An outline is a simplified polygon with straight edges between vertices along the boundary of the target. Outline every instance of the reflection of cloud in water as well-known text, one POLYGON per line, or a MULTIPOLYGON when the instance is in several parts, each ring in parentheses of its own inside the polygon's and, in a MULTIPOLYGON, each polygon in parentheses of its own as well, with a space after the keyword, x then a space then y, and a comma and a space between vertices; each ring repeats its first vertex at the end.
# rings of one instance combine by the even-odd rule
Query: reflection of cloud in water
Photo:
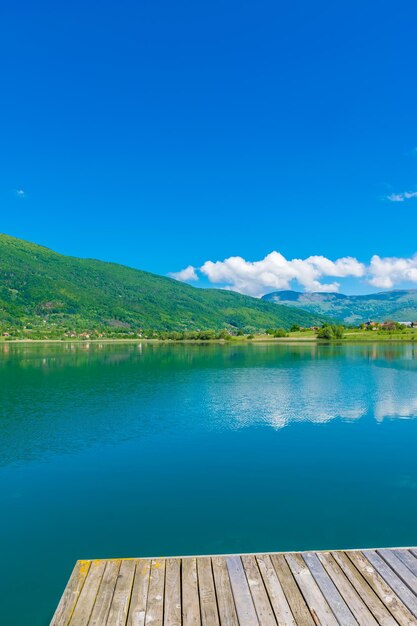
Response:
POLYGON ((342 407, 338 409, 337 413, 333 412, 330 410, 317 409, 316 411, 312 410, 310 415, 304 415, 290 418, 286 413, 276 414, 271 413, 269 423, 274 428, 281 428, 286 426, 291 422, 300 422, 307 421, 313 423, 325 423, 336 418, 341 418, 347 421, 358 419, 364 415, 366 411, 364 408, 357 407, 359 408, 347 408, 345 411, 342 407))
POLYGON ((378 401, 376 404, 374 412, 376 420, 381 421, 385 418, 398 418, 409 419, 417 416, 417 397, 406 399, 391 397, 378 401))
POLYGON ((393 368, 384 368, 378 370, 378 374, 376 378, 376 387, 373 411, 376 420, 381 421, 385 418, 397 418, 408 419, 417 417, 417 381, 415 371, 410 371, 393 368))
POLYGON ((290 423, 301 422, 324 423, 336 418, 355 421, 367 413, 367 387, 358 377, 355 385, 349 389, 349 384, 334 365, 321 365, 314 363, 300 369, 260 369, 250 372, 250 385, 248 379, 248 372, 243 370, 229 372, 227 379, 218 380, 214 388, 215 394, 210 403, 211 410, 219 422, 224 422, 224 426, 230 428, 231 423, 236 427, 245 427, 266 424, 275 428, 282 428, 290 423))
POLYGON ((346 363, 316 361, 297 368, 258 369, 250 371, 237 369, 223 374, 213 387, 205 389, 208 396, 214 394, 210 401, 210 410, 214 422, 227 428, 235 427, 239 428, 266 424, 276 429, 284 427, 291 423, 307 422, 320 424, 336 419, 355 421, 368 414, 380 422, 385 418, 417 418, 417 397, 414 372, 401 371, 394 368, 374 368, 366 362, 357 363, 346 371, 346 363))

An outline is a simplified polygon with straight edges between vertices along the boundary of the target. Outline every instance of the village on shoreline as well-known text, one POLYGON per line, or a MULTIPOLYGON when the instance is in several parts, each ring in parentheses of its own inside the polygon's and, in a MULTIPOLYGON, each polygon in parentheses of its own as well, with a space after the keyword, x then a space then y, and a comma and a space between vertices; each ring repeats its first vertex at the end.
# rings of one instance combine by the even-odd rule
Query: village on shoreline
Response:
POLYGON ((55 329, 32 333, 29 329, 5 331, 1 333, 0 343, 83 343, 87 342, 126 343, 146 342, 153 343, 204 343, 209 342, 224 343, 265 342, 344 342, 362 342, 417 341, 417 321, 401 322, 389 320, 381 323, 372 321, 361 324, 357 327, 353 327, 327 323, 320 326, 313 326, 305 329, 296 324, 292 325, 290 329, 278 328, 270 328, 263 332, 249 332, 243 329, 224 330, 162 331, 131 331, 119 332, 103 330, 99 331, 62 331, 55 329))

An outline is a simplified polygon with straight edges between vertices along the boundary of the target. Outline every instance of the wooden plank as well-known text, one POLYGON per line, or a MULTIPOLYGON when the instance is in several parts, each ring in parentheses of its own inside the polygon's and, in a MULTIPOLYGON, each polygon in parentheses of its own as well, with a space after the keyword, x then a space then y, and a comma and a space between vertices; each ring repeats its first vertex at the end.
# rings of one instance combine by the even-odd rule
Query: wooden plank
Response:
POLYGON ((397 622, 403 626, 415 625, 415 620, 413 616, 380 575, 363 554, 357 551, 350 551, 346 553, 352 562, 388 609, 397 622))
POLYGON ((259 624, 254 604, 244 570, 242 562, 239 556, 227 556, 226 561, 235 604, 240 626, 254 626, 259 624))
POLYGON ((409 550, 405 549, 395 549, 391 551, 410 569, 410 571, 417 577, 417 559, 409 550))
POLYGON ((257 563, 261 574, 277 621, 280 626, 297 626, 281 585, 269 555, 257 555, 257 563))
POLYGON ((51 622, 50 626, 155 626, 376 626, 417 626, 417 549, 381 549, 376 550, 244 555, 187 558, 78 561, 51 622))
POLYGON ((165 583, 164 616, 164 622, 165 626, 181 626, 181 560, 177 558, 170 558, 166 560, 165 583))
POLYGON ((348 606, 360 626, 378 626, 378 623, 368 608, 333 557, 329 552, 318 552, 317 556, 348 606))
POLYGON ((201 619, 203 626, 220 626, 218 610, 211 561, 211 557, 199 557, 197 560, 197 568, 199 595, 200 599, 201 619))
POLYGON ((121 559, 115 559, 113 560, 108 560, 99 589, 96 600, 88 626, 103 626, 106 622, 109 612, 116 585, 121 563, 121 559))
POLYGON ((321 626, 338 626, 338 623, 333 613, 315 581, 310 571, 306 565, 300 554, 286 554, 285 557, 288 564, 312 614, 321 626))
POLYGON ((88 622, 92 612, 97 596, 106 565, 106 561, 101 560, 91 562, 90 568, 76 605, 70 622, 71 626, 85 626, 88 622))
POLYGON ((217 599, 221 626, 238 626, 238 620, 231 586, 228 572, 226 562, 224 557, 212 557, 212 565, 217 599))
POLYGON ((373 589, 362 576, 360 572, 354 565, 348 557, 346 553, 342 552, 331 552, 332 556, 364 602, 375 617, 378 623, 382 626, 399 626, 373 589))
POLYGON ((408 608, 415 617, 417 617, 417 599, 407 586, 395 573, 381 557, 374 550, 368 550, 362 552, 362 553, 394 592, 408 608))
POLYGON ((107 621, 105 626, 125 626, 127 619, 131 596, 136 565, 136 560, 123 560, 121 565, 116 583, 107 621))
POLYGON ((91 562, 84 560, 79 560, 76 563, 66 587, 53 617, 50 626, 67 626, 70 620, 89 571, 91 562))
POLYGON ((416 596, 417 594, 417 578, 403 562, 403 561, 396 556, 392 550, 386 549, 377 550, 377 554, 379 554, 395 573, 409 588, 416 596))
POLYGON ((264 626, 276 626, 277 622, 267 593, 263 581, 255 556, 251 555, 243 555, 241 558, 257 614, 259 622, 264 626))
POLYGON ((315 626, 316 623, 311 614, 302 594, 284 557, 281 553, 280 555, 271 555, 271 562, 272 562, 296 622, 297 626, 315 626))
POLYGON ((145 626, 162 626, 163 622, 164 606, 165 566, 166 568, 166 563, 165 559, 152 559, 151 564, 150 576, 148 593, 147 606, 145 620, 145 626))
POLYGON ((128 615, 127 626, 144 626, 150 574, 151 561, 148 559, 138 559, 136 563, 134 579, 131 598, 128 615))
POLYGON ((302 555, 303 559, 336 618, 338 622, 344 626, 357 626, 357 621, 350 610, 330 577, 319 560, 316 553, 307 552, 302 555))
POLYGON ((201 626, 200 610, 200 606, 197 577, 197 567, 195 558, 184 558, 182 561, 182 606, 183 626, 201 626))

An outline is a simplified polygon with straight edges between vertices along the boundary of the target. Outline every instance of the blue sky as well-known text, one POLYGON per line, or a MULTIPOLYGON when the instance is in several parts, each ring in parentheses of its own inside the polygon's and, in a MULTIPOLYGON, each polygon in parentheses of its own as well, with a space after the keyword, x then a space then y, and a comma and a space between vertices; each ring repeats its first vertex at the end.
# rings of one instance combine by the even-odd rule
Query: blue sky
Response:
POLYGON ((42 0, 2 4, 0 24, 1 82, 1 124, 0 177, 1 231, 46 245, 63 253, 111 260, 162 274, 220 261, 213 271, 196 271, 200 284, 226 285, 257 295, 277 285, 311 289, 317 282, 354 293, 405 285, 417 286, 417 161, 416 2, 408 0, 399 3, 379 1, 323 2, 144 1, 63 3, 42 0), (346 274, 347 263, 323 270, 323 262, 308 261, 295 271, 292 259, 308 260, 310 256, 336 260, 348 256, 359 260, 354 274, 346 274), (275 264, 268 255, 274 250, 290 262, 275 264), (375 271, 370 269, 373 254, 383 258, 375 271), (230 257, 242 257, 240 264, 225 262, 230 257), (401 257, 399 263, 384 258, 401 257))

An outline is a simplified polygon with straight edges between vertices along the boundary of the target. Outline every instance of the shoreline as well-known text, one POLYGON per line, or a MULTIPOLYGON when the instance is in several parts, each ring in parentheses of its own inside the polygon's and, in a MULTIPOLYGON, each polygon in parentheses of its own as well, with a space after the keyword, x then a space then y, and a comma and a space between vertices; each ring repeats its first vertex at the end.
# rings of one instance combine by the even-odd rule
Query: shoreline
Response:
POLYGON ((193 344, 247 345, 264 343, 295 344, 339 345, 359 343, 377 344, 396 343, 402 343, 417 344, 417 335, 412 337, 378 337, 369 338, 365 337, 347 337, 340 339, 321 339, 312 336, 302 337, 255 337, 252 339, 235 339, 231 340, 217 339, 200 340, 184 339, 177 340, 171 339, 166 340, 145 338, 123 339, 119 338, 115 339, 30 339, 0 339, 0 345, 18 344, 23 345, 52 344, 75 344, 79 345, 96 344, 132 344, 145 343, 162 345, 185 344, 193 344))

